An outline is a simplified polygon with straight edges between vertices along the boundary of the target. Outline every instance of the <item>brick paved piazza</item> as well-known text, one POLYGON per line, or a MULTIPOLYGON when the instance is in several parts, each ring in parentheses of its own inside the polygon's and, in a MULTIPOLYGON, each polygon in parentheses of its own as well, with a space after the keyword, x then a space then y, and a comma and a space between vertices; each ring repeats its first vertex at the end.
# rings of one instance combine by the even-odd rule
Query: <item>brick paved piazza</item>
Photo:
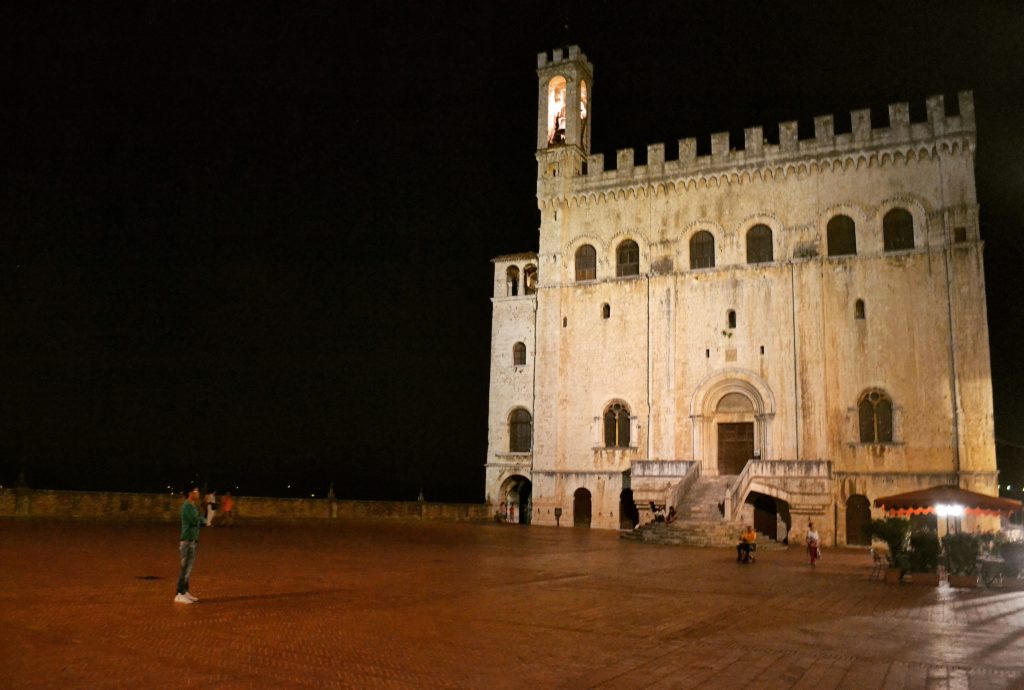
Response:
POLYGON ((652 546, 621 541, 612 533, 493 525, 349 522, 335 525, 241 525, 204 531, 192 584, 202 602, 189 606, 171 603, 178 563, 175 525, 20 522, 0 520, 0 687, 146 688, 403 687, 522 688, 538 687, 979 688, 1024 687, 1024 592, 936 589, 871 582, 866 552, 829 550, 821 567, 811 571, 796 550, 763 552, 757 565, 738 566, 729 551, 652 546))

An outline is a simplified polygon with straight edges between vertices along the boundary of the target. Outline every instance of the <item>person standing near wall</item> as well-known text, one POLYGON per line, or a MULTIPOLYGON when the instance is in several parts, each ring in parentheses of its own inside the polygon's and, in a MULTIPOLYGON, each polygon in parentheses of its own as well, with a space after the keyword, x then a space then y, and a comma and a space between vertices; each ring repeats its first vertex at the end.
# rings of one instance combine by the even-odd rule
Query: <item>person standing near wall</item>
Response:
POLYGON ((205 525, 208 526, 212 526, 213 519, 216 513, 217 501, 215 492, 212 489, 205 495, 204 500, 206 512, 205 525))
POLYGON ((233 499, 230 492, 226 492, 220 503, 220 512, 222 515, 222 520, 225 525, 230 524, 233 510, 233 499))
POLYGON ((200 515, 198 507, 200 495, 198 486, 192 486, 181 508, 181 531, 179 544, 180 562, 180 572, 177 584, 177 592, 174 599, 174 603, 191 604, 197 602, 198 598, 193 596, 190 592, 190 576, 195 561, 196 549, 200 528, 205 522, 200 515))
POLYGON ((808 522, 808 530, 806 538, 807 548, 811 566, 815 566, 817 560, 821 560, 820 541, 820 534, 815 530, 813 522, 808 522))

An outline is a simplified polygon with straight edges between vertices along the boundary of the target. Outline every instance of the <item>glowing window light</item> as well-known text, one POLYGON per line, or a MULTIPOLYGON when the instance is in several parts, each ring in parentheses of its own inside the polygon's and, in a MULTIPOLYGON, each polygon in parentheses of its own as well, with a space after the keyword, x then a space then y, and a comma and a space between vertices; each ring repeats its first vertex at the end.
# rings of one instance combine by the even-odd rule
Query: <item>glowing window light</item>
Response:
POLYGON ((962 517, 964 514, 964 508, 962 505, 952 504, 937 504, 935 508, 938 516, 943 517, 947 516, 958 517, 962 517))

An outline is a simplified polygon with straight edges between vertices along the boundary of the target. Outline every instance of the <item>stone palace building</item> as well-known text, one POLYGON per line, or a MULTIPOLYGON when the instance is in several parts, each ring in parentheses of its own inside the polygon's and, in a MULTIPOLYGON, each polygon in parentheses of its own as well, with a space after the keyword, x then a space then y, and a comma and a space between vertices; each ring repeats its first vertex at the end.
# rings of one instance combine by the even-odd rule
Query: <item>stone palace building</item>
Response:
POLYGON ((801 537, 812 519, 827 543, 860 543, 875 497, 944 483, 995 495, 997 487, 985 288, 974 173, 975 123, 972 93, 962 92, 954 105, 934 96, 926 101, 927 121, 911 122, 907 103, 890 105, 887 126, 873 126, 869 109, 852 111, 850 131, 836 134, 832 116, 815 117, 813 138, 799 139, 796 121, 780 123, 777 144, 766 141, 761 127, 746 128, 742 144, 712 133, 710 155, 698 155, 695 139, 679 140, 677 158, 667 161, 663 144, 648 145, 643 165, 631 149, 618 151, 613 166, 590 150, 594 68, 577 46, 538 55, 537 201, 541 214, 538 250, 494 258, 486 499, 511 522, 618 529, 647 521, 650 504, 678 507, 684 518, 733 525, 750 521, 771 538, 801 537))

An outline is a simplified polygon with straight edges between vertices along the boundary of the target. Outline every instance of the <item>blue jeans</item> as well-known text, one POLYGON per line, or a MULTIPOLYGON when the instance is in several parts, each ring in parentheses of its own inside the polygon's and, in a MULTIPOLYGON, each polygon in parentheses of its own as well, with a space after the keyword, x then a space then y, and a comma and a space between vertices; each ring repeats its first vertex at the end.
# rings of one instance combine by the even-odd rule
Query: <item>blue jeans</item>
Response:
POLYGON ((181 562, 181 568, 177 586, 177 594, 189 593, 189 580, 195 559, 197 545, 195 541, 179 541, 179 547, 181 562))

